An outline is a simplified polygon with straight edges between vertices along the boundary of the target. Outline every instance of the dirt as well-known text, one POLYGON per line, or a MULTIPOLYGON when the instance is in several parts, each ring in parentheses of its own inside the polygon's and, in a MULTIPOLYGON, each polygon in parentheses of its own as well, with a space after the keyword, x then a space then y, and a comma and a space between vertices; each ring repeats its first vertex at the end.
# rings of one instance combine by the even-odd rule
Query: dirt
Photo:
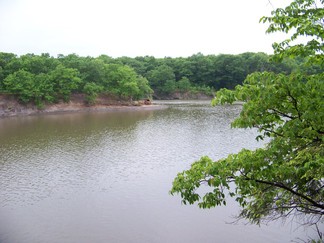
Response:
POLYGON ((46 104, 41 108, 39 108, 35 105, 31 103, 29 104, 23 104, 19 102, 13 96, 7 95, 0 95, 0 117, 22 116, 38 114, 66 113, 69 112, 81 112, 102 111, 115 110, 126 109, 130 110, 147 109, 161 109, 161 106, 152 105, 149 101, 145 100, 137 101, 127 101, 117 100, 111 97, 103 96, 97 98, 95 105, 88 105, 85 101, 83 95, 72 95, 70 102, 65 102, 61 101, 57 103, 53 104, 46 104))

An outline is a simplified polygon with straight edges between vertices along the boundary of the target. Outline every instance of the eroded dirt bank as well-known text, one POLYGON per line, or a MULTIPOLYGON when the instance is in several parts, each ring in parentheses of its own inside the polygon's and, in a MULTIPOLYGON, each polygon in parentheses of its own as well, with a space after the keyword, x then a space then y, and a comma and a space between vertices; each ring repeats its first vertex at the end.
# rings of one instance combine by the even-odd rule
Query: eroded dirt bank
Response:
POLYGON ((40 114, 62 113, 71 112, 86 112, 97 111, 129 109, 129 110, 146 109, 162 109, 164 106, 157 105, 153 105, 146 101, 121 101, 115 100, 109 97, 105 97, 103 96, 98 98, 95 105, 88 105, 85 101, 83 95, 74 95, 69 102, 61 102, 54 104, 45 104, 42 108, 38 108, 35 104, 22 104, 17 101, 14 97, 6 95, 0 95, 0 117, 22 116, 40 114))

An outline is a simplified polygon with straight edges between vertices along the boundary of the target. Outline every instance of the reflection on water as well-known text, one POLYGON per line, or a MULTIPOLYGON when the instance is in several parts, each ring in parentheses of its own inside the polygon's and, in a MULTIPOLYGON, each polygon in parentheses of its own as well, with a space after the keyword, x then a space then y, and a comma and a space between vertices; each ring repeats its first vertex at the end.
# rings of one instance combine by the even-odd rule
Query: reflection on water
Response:
POLYGON ((241 106, 210 107, 208 102, 166 102, 168 109, 64 114, 0 119, 0 242, 165 242, 286 242, 297 237, 305 237, 303 230, 293 231, 289 226, 273 225, 269 227, 261 227, 226 224, 238 210, 236 205, 208 210, 201 210, 193 206, 182 206, 179 197, 171 197, 168 193, 173 179, 177 173, 189 167, 191 163, 204 155, 217 159, 238 151, 243 147, 252 148, 259 146, 254 139, 256 131, 248 130, 230 129, 230 123, 240 112, 241 106))

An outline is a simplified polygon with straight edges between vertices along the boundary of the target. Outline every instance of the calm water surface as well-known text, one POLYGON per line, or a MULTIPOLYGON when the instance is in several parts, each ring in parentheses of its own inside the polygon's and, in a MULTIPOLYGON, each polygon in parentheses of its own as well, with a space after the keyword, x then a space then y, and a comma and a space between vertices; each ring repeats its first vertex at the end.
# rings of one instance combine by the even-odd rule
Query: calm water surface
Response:
POLYGON ((307 238, 307 234, 300 228, 296 231, 289 223, 258 227, 244 224, 229 224, 239 209, 233 202, 229 206, 203 211, 195 206, 183 206, 178 196, 173 197, 168 194, 173 179, 179 171, 189 168, 190 164, 204 155, 217 159, 238 151, 243 147, 252 149, 262 145, 253 140, 257 132, 250 130, 230 129, 230 123, 240 112, 241 106, 210 107, 208 102, 164 102, 168 108, 160 110, 124 111, 67 114, 10 118, 0 119, 0 243, 71 242, 237 242, 289 242, 298 238, 307 238))

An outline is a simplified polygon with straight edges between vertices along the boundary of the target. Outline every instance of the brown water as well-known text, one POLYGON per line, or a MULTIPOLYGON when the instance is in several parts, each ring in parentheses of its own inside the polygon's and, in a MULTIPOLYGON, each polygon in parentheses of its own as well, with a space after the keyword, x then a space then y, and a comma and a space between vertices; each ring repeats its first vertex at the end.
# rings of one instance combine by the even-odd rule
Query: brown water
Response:
POLYGON ((230 123, 239 113, 241 106, 210 107, 208 102, 164 102, 170 108, 161 110, 101 112, 22 117, 0 119, 0 243, 71 242, 238 242, 288 242, 299 237, 308 238, 302 227, 295 231, 288 222, 285 226, 278 224, 260 227, 243 224, 227 224, 234 220, 233 216, 239 211, 237 205, 230 202, 228 206, 204 211, 194 206, 183 206, 179 197, 173 197, 168 194, 173 179, 177 173, 189 167, 191 163, 205 155, 218 159, 230 153, 237 152, 243 147, 252 148, 259 146, 254 139, 256 132, 252 130, 230 129, 230 123))

